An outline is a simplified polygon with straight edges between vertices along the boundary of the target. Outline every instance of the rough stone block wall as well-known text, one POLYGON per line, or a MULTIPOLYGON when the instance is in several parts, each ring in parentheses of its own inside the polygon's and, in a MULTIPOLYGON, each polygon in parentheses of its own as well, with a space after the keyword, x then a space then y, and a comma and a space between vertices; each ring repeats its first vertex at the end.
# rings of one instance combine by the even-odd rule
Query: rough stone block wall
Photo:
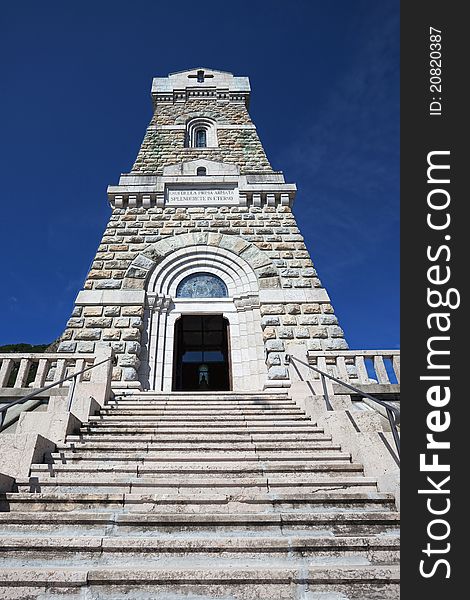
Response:
MULTIPOLYGON (((286 206, 265 207, 166 207, 114 209, 84 285, 85 290, 122 289, 125 275, 132 262, 151 244, 178 234, 204 232, 215 232, 240 238, 251 243, 269 258, 271 264, 257 271, 260 289, 278 288, 296 290, 318 288, 322 287, 290 208, 286 206)), ((113 378, 131 380, 139 366, 144 306, 116 306, 76 307, 62 338, 61 351, 85 353, 94 351, 96 343, 104 342, 111 345, 119 358, 113 378)), ((268 303, 260 305, 268 367, 281 366, 282 354, 289 339, 305 343, 309 350, 333 350, 348 349, 330 302, 296 302, 292 303, 268 303)), ((145 262, 145 257, 139 259, 145 262)))
POLYGON ((236 164, 240 167, 242 173, 269 173, 273 172, 248 112, 243 102, 222 102, 214 100, 205 100, 193 99, 184 103, 166 104, 168 103, 157 104, 156 111, 146 132, 138 155, 131 172, 161 174, 164 166, 199 158, 236 164), (186 133, 184 127, 190 119, 202 116, 212 119, 220 126, 246 126, 250 128, 217 128, 218 148, 185 148, 186 133), (181 129, 168 129, 163 127, 179 125, 181 129))

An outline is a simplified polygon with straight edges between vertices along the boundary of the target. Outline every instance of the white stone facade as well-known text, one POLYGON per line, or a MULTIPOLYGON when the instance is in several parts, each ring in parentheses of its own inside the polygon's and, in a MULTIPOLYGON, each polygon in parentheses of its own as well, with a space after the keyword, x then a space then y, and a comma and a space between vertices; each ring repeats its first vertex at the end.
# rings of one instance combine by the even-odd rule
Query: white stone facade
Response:
POLYGON ((203 81, 197 81, 199 68, 155 80, 152 90, 155 112, 132 171, 122 176, 117 186, 109 186, 108 195, 113 211, 83 289, 78 295, 74 312, 61 339, 59 351, 88 353, 103 345, 112 346, 118 359, 113 376, 115 386, 170 391, 173 384, 176 322, 184 315, 211 314, 223 315, 229 324, 229 364, 232 390, 248 391, 290 385, 284 359, 285 344, 292 340, 304 343, 309 350, 339 350, 348 348, 326 292, 317 276, 291 210, 296 188, 270 166, 248 113, 249 80, 221 72, 204 70, 203 81), (178 298, 175 291, 182 279, 193 273, 211 273, 224 281, 228 294, 223 298, 178 298), (207 147, 193 147, 191 136, 200 123, 208 125, 207 147))

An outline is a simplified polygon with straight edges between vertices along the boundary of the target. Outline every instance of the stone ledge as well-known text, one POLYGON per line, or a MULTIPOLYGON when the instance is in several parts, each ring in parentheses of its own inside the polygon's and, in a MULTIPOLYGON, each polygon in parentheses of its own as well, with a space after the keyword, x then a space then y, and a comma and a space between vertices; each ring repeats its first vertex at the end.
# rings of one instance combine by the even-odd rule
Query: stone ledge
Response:
POLYGON ((143 305, 145 300, 145 294, 144 290, 81 290, 77 296, 75 303, 77 305, 143 305))
MULTIPOLYGON (((19 398, 23 397, 40 389, 41 388, 33 388, 30 387, 26 388, 0 388, 0 398, 2 403, 6 402, 10 399, 15 400, 19 398)), ((38 394, 35 398, 48 398, 51 396, 60 396, 67 395, 69 387, 56 387, 45 391, 38 394)), ((48 381, 43 385, 49 385, 52 381, 48 381)))
POLYGON ((275 303, 283 304, 284 303, 315 303, 319 302, 326 303, 331 301, 328 294, 324 288, 292 289, 268 289, 260 289, 259 297, 262 304, 275 303))
MULTIPOLYGON (((400 384, 380 384, 374 383, 370 384, 350 383, 352 385, 365 393, 375 396, 388 395, 392 394, 398 396, 400 395, 400 384)), ((343 395, 355 395, 355 392, 339 384, 333 384, 334 394, 343 395)))

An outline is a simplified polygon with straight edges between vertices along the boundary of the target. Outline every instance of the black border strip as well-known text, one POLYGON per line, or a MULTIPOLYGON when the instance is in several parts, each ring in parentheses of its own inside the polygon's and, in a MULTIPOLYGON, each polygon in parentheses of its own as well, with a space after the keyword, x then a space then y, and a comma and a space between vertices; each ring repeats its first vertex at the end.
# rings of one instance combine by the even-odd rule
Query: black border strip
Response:
MULTIPOLYGON (((467 458, 470 420, 468 413, 469 386, 464 375, 470 368, 468 337, 470 329, 466 317, 466 304, 468 281, 468 227, 467 222, 469 155, 466 138, 470 134, 466 89, 468 85, 469 25, 464 13, 465 3, 455 1, 416 0, 401 3, 401 192, 402 244, 401 249, 402 291, 401 354, 403 399, 401 403, 402 477, 402 599, 422 597, 431 600, 461 596, 466 586, 467 552, 457 550, 466 546, 468 523, 464 513, 467 509, 467 468, 458 463, 458 457, 467 458), (436 186, 445 189, 451 196, 449 211, 452 220, 445 231, 432 229, 427 222, 429 212, 428 195, 433 185, 427 174, 429 152, 449 151, 449 155, 441 155, 439 159, 450 164, 450 181, 436 186), (448 370, 429 370, 429 338, 438 334, 435 321, 427 321, 433 310, 429 305, 428 289, 438 288, 444 295, 446 286, 458 289, 462 305, 454 309, 441 306, 435 312, 448 313, 451 324, 446 334, 450 339, 432 342, 450 353, 438 356, 439 363, 451 366, 448 370), (427 447, 431 424, 444 421, 446 411, 452 420, 445 430, 435 434, 435 439, 450 443, 449 449, 431 450, 427 447), (444 407, 431 406, 427 393, 433 385, 442 391, 446 384, 452 397, 444 407), (443 273, 450 266, 451 276, 447 284, 429 285, 429 267, 438 263, 443 273), (439 464, 449 464, 450 472, 420 470, 420 454, 429 465, 435 453, 439 464), (419 377, 429 375, 450 375, 450 382, 423 380, 419 377), (431 42, 437 43, 438 38, 430 39, 430 26, 440 31, 439 47, 430 47, 431 42), (430 260, 427 249, 435 256, 439 247, 448 245, 450 255, 443 249, 438 259, 430 260), (441 58, 440 72, 430 72, 432 58, 441 58), (439 80, 442 88, 430 89, 439 80), (441 57, 430 55, 431 51, 441 52, 441 57), (446 512, 432 515, 431 509, 446 512), (420 565, 424 565, 425 577, 420 572, 420 565)), ((443 219, 445 211, 435 211, 434 217, 443 219)))

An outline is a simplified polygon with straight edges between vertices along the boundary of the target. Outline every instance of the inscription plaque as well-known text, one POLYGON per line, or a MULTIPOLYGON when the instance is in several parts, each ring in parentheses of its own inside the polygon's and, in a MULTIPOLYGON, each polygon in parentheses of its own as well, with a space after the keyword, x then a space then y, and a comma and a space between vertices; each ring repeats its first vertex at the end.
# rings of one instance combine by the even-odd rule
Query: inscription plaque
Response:
POLYGON ((197 206, 212 205, 234 205, 238 204, 238 199, 236 195, 236 189, 232 188, 184 189, 180 189, 168 188, 166 203, 168 205, 193 205, 197 206))

